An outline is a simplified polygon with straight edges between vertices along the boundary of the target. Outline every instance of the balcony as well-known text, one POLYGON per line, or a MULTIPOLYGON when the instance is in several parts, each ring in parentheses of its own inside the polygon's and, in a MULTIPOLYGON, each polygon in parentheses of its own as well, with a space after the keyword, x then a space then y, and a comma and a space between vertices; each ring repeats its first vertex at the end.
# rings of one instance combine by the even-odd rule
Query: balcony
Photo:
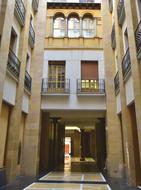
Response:
POLYGON ((117 12, 119 25, 122 25, 124 21, 125 17, 125 13, 124 0, 119 0, 119 2, 117 8, 117 12))
POLYGON ((32 0, 32 6, 34 11, 37 12, 38 10, 39 0, 32 0))
POLYGON ((68 79, 60 80, 56 78, 43 78, 42 83, 42 95, 57 94, 69 94, 70 92, 70 80, 68 79))
POLYGON ((128 48, 122 62, 122 72, 124 80, 126 77, 127 79, 128 74, 130 74, 131 70, 131 62, 129 48, 128 48))
POLYGON ((137 55, 140 60, 141 56, 141 21, 140 21, 135 32, 135 39, 136 43, 137 55))
POLYGON ((24 26, 25 22, 25 14, 26 12, 24 4, 22 0, 16 0, 15 5, 15 15, 18 21, 21 26, 24 26))
POLYGON ((100 95, 105 95, 105 81, 102 79, 78 79, 77 82, 77 94, 93 94, 98 95, 102 94, 100 95))
POLYGON ((20 61, 19 60, 13 51, 11 49, 9 50, 8 61, 7 66, 7 70, 17 81, 19 79, 20 69, 20 61))
POLYGON ((112 12, 113 10, 113 0, 109 0, 109 11, 112 12))
POLYGON ((120 90, 119 79, 119 73, 118 71, 114 79, 115 92, 116 96, 118 94, 120 90))
POLYGON ((32 79, 28 72, 26 70, 25 75, 25 77, 24 86, 26 90, 30 93, 31 93, 32 79))
POLYGON ((33 49, 34 48, 35 40, 35 34, 32 24, 30 22, 29 33, 29 43, 31 48, 33 49))
POLYGON ((113 24, 111 35, 111 45, 114 50, 116 47, 116 42, 115 29, 115 24, 113 24))

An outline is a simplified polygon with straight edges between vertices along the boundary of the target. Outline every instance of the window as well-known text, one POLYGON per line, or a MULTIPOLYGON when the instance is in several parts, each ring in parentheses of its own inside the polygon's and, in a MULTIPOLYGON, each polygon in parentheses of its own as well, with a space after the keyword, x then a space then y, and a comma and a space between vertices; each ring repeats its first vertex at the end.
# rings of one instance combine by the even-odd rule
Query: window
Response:
POLYGON ((124 33, 124 43, 125 53, 127 51, 129 47, 128 39, 128 35, 127 28, 124 33))
POLYGON ((95 35, 95 20, 94 20, 90 18, 84 18, 83 21, 83 36, 87 38, 88 37, 89 38, 90 37, 94 37, 95 35))
POLYGON ((98 69, 98 62, 96 61, 82 61, 81 64, 81 90, 84 92, 90 91, 88 92, 99 90, 98 69))
POLYGON ((68 36, 71 37, 75 37, 76 38, 80 36, 80 23, 78 18, 76 17, 70 17, 68 21, 68 36))
POLYGON ((30 70, 30 58, 29 54, 27 54, 26 59, 26 70, 29 74, 30 70))
POLYGON ((62 92, 60 91, 64 90, 65 86, 65 62, 63 61, 49 61, 49 65, 48 80, 48 86, 50 91, 55 91, 62 92))
POLYGON ((65 35, 65 19, 62 17, 57 17, 54 21, 54 37, 64 37, 65 35))
POLYGON ((10 48, 16 55, 17 53, 17 38, 18 38, 16 33, 14 29, 12 28, 11 33, 10 44, 10 48))

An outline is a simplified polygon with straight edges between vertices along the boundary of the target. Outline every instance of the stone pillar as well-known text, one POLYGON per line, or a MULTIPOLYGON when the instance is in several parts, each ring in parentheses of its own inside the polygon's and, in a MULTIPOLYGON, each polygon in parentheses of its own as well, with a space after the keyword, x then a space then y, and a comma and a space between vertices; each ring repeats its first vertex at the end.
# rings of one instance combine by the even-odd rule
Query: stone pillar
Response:
POLYGON ((21 125, 22 104, 24 89, 25 72, 26 64, 26 55, 28 47, 28 38, 27 34, 29 33, 30 13, 30 4, 27 2, 25 3, 26 11, 25 25, 21 33, 19 48, 19 51, 18 56, 22 64, 20 66, 20 74, 18 83, 17 87, 16 102, 14 107, 12 108, 9 121, 9 128, 7 138, 6 155, 5 159, 6 171, 8 181, 12 181, 16 178, 18 169, 17 167, 18 161, 18 154, 19 146, 20 138, 19 140, 21 125))
POLYGON ((80 19, 80 37, 83 37, 83 21, 81 16, 80 19))
POLYGON ((81 129, 81 156, 80 161, 85 161, 85 151, 84 153, 85 149, 84 150, 85 146, 84 148, 85 144, 85 140, 84 136, 85 130, 83 129, 81 129))
POLYGON ((122 143, 121 138, 120 123, 118 119, 117 113, 116 110, 116 100, 114 88, 114 79, 116 71, 115 70, 114 59, 115 61, 114 54, 114 53, 111 47, 111 32, 112 26, 111 19, 112 17, 109 11, 109 8, 108 1, 102 1, 102 9, 103 29, 103 44, 104 50, 105 70, 105 74, 106 78, 105 82, 106 90, 106 100, 107 104, 106 117, 106 122, 107 150, 107 164, 108 172, 110 176, 119 178, 123 176, 122 175, 121 166, 123 169, 122 143))
POLYGON ((50 37, 53 37, 54 30, 53 32, 54 26, 54 21, 53 17, 50 17, 50 37))
POLYGON ((66 16, 65 21, 65 37, 68 37, 68 18, 66 16))
POLYGON ((135 40, 134 35, 134 31, 136 30, 137 24, 137 18, 136 5, 135 1, 129 0, 125 0, 125 15, 128 15, 128 17, 126 17, 127 26, 128 34, 128 39, 130 52, 131 64, 131 68, 133 80, 134 93, 135 99, 135 105, 137 124, 138 135, 140 154, 140 164, 141 162, 141 76, 140 63, 138 62, 136 48, 135 40))
POLYGON ((31 71, 32 81, 32 92, 30 100, 29 111, 29 113, 27 117, 27 121, 25 129, 24 140, 22 163, 22 170, 24 175, 35 176, 38 174, 39 170, 39 155, 40 151, 39 146, 40 140, 40 136, 41 106, 41 94, 42 76, 44 57, 44 43, 46 28, 46 13, 47 9, 45 1, 39 1, 38 13, 37 14, 35 18, 35 29, 36 37, 35 44, 32 57, 31 71))
POLYGON ((2 35, 1 38, 0 55, 0 113, 1 111, 3 95, 4 82, 6 73, 7 65, 8 56, 9 50, 10 40, 11 34, 11 30, 13 21, 13 17, 15 5, 15 0, 11 1, 12 0, 7 0, 7 2, 4 2, 3 6, 2 4, 2 10, 0 16, 0 31, 2 35))

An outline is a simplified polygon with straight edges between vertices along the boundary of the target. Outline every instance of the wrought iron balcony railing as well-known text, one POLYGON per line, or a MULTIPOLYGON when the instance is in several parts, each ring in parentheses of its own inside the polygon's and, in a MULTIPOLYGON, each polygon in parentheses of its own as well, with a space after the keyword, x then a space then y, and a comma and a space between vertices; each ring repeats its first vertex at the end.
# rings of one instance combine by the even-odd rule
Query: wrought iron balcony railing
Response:
POLYGON ((25 77, 24 86, 27 91, 31 93, 32 81, 32 79, 28 72, 26 70, 25 75, 25 77))
POLYGON ((15 15, 17 19, 21 26, 24 26, 25 22, 25 14, 26 12, 24 4, 22 0, 16 0, 15 5, 15 15))
POLYGON ((113 24, 111 35, 111 45, 114 50, 116 47, 116 42, 115 29, 115 24, 113 24))
POLYGON ((51 94, 69 94, 70 92, 70 80, 68 79, 60 80, 57 78, 43 78, 42 83, 42 95, 51 94))
POLYGON ((20 69, 20 61, 19 60, 13 51, 10 49, 9 52, 8 58, 7 69, 10 73, 11 74, 18 80, 19 79, 20 69))
POLYGON ((34 11, 38 11, 39 0, 32 0, 32 6, 34 10, 34 11))
POLYGON ((141 54, 140 56, 141 50, 141 21, 140 21, 135 32, 135 36, 136 44, 137 54, 140 59, 141 54))
POLYGON ((77 93, 80 94, 105 94, 105 80, 103 79, 78 79, 77 82, 77 93))
POLYGON ((122 70, 123 78, 125 79, 128 74, 129 72, 130 74, 131 68, 131 64, 130 53, 129 48, 128 48, 122 62, 122 70))
POLYGON ((118 71, 114 79, 115 91, 116 96, 118 94, 120 90, 119 79, 119 73, 118 71))
POLYGON ((109 0, 109 11, 112 12, 113 10, 113 0, 109 0))
POLYGON ((35 38, 35 34, 32 24, 30 22, 29 31, 29 43, 32 49, 33 47, 34 49, 35 38))
POLYGON ((118 21, 120 25, 122 25, 124 21, 125 17, 125 13, 124 0, 119 0, 119 2, 117 8, 118 21))

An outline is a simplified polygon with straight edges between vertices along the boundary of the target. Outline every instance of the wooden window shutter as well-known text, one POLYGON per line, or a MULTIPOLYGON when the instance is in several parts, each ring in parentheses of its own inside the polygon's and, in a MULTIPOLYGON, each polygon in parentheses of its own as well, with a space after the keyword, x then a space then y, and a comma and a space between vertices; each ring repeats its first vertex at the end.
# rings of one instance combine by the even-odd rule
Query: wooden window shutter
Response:
POLYGON ((81 79, 98 79, 99 78, 98 75, 98 62, 96 61, 82 61, 81 64, 81 79))

